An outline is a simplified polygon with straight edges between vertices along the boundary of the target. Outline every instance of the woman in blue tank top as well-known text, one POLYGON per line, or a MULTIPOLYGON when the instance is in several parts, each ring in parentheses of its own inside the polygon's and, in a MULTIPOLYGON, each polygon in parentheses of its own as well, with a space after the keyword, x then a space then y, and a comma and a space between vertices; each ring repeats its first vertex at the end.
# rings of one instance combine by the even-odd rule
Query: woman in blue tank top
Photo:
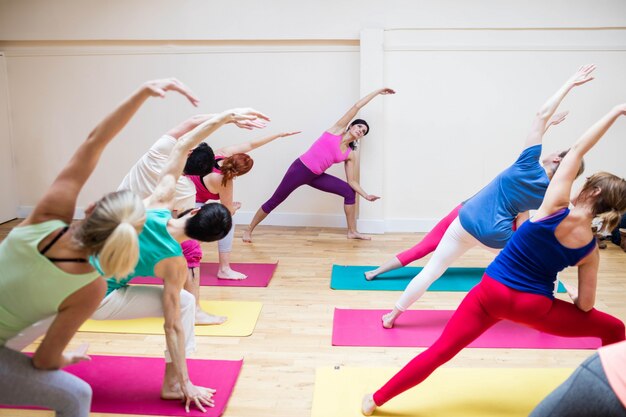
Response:
POLYGON ((574 145, 562 161, 549 186, 534 220, 525 222, 488 268, 480 283, 468 293, 446 326, 438 340, 428 349, 413 359, 378 391, 363 398, 362 413, 370 416, 377 407, 421 382, 440 366, 451 359, 461 350, 499 321, 510 320, 547 333, 567 337, 598 337, 606 345, 626 340, 624 323, 617 318, 594 309, 599 256, 591 226, 592 219, 598 216, 602 217, 604 230, 612 230, 626 209, 626 181, 611 174, 601 172, 590 177, 573 200, 574 208, 569 209, 571 189, 583 155, 593 147, 619 116, 626 115, 626 103, 616 107, 587 131, 574 145), (578 266, 578 290, 570 292, 573 303, 555 299, 552 293, 557 273, 568 266, 578 266))
POLYGON ((537 209, 540 205, 550 181, 567 151, 551 154, 541 159, 543 137, 550 125, 561 123, 566 113, 554 115, 557 108, 569 91, 592 80, 591 73, 595 70, 595 65, 587 65, 580 68, 553 96, 548 99, 537 113, 525 143, 525 147, 515 163, 503 171, 486 186, 456 208, 436 225, 419 244, 395 257, 377 269, 366 273, 366 279, 371 279, 379 274, 405 265, 434 251, 431 258, 419 274, 413 278, 396 302, 392 311, 382 316, 383 327, 392 328, 397 318, 423 295, 431 284, 442 276, 448 267, 468 250, 477 246, 496 252, 503 248, 513 234, 514 226, 527 218, 527 211, 537 209))

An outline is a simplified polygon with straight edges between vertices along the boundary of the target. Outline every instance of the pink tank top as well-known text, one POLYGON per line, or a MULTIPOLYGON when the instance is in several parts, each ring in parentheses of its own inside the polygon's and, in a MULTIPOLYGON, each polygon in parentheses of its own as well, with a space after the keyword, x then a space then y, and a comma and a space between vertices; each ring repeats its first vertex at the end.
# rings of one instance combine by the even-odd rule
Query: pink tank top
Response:
MULTIPOLYGON (((208 190, 203 181, 201 177, 196 175, 190 175, 186 176, 193 182, 196 190, 196 203, 204 203, 209 200, 220 200, 219 194, 213 193, 208 190)), ((216 173, 221 174, 221 170, 214 167, 211 173, 216 173)), ((217 163, 225 157, 216 155, 215 159, 217 163)))
POLYGON ((620 400, 622 404, 626 407, 626 341, 621 342, 599 348, 598 351, 604 370, 610 385, 616 395, 620 400))
POLYGON ((328 132, 324 132, 321 137, 317 139, 305 153, 299 158, 304 165, 314 173, 320 175, 329 168, 333 164, 345 161, 348 157, 351 150, 349 147, 343 154, 340 150, 341 135, 335 135, 328 132))

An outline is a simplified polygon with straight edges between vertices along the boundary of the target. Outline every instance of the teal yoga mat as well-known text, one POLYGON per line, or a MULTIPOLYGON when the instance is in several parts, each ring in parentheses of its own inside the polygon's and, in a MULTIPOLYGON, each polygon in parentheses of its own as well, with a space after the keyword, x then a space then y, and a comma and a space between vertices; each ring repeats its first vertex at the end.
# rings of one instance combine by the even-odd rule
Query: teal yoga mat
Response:
MULTIPOLYGON (((406 287, 412 278, 416 276, 423 268, 421 267, 405 267, 379 275, 378 277, 371 281, 364 280, 364 272, 375 269, 375 266, 357 266, 333 265, 331 277, 331 288, 337 290, 372 290, 403 291, 406 287)), ((429 287, 428 291, 440 291, 467 292, 477 284, 484 274, 485 268, 474 268, 450 267, 441 278, 436 281, 429 287)), ((559 282, 558 292, 565 292, 563 285, 559 282)))

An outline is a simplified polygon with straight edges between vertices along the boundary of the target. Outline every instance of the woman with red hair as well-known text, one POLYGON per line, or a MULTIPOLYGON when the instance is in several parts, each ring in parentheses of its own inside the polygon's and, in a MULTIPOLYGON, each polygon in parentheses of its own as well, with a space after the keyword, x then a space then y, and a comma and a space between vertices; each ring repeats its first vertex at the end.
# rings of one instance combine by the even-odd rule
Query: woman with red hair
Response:
MULTIPOLYGON (((251 170, 254 161, 247 153, 276 139, 301 133, 297 131, 282 133, 251 141, 218 149, 215 153, 215 164, 212 172, 203 177, 197 176, 188 176, 196 187, 196 206, 200 207, 209 201, 219 201, 229 209, 232 215, 241 207, 241 203, 233 201, 233 180, 237 177, 245 174, 251 170)), ((230 266, 230 255, 234 234, 234 224, 227 236, 218 241, 219 263, 217 278, 224 279, 240 280, 248 277, 244 274, 233 270, 230 266)))

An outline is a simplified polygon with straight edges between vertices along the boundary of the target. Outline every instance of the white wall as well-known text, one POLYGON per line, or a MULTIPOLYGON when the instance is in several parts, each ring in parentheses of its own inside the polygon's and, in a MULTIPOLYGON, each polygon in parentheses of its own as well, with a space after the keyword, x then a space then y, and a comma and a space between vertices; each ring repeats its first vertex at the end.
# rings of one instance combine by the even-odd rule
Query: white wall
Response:
POLYGON ((626 3, 622 0, 530 0, 521 1, 483 0, 275 0, 264 1, 252 0, 107 0, 0 0, 0 40, 88 40, 221 39, 359 39, 360 31, 365 28, 485 28, 491 27, 544 28, 626 26, 626 3))
MULTIPOLYGON (((560 110, 570 110, 569 119, 546 134, 544 148, 547 153, 566 148, 590 126, 613 106, 626 101, 626 84, 622 79, 626 66, 626 31, 435 31, 404 30, 385 32, 385 82, 400 91, 395 98, 387 101, 385 109, 386 147, 384 170, 384 213, 387 230, 421 229, 428 219, 442 216, 461 201, 472 195, 504 168, 514 161, 519 153, 534 115, 546 99, 552 95, 582 63, 596 63, 598 67, 593 81, 572 91, 564 101, 560 110)), ((626 166, 623 162, 626 154, 626 120, 619 120, 587 158, 587 174, 603 169, 626 177, 626 166)))
MULTIPOLYGON (((81 206, 116 187, 128 168, 160 133, 198 111, 215 111, 248 104, 272 115, 273 123, 262 134, 295 129, 305 130, 301 136, 284 139, 254 152, 255 169, 237 181, 235 197, 244 203, 238 220, 244 223, 275 188, 288 166, 326 128, 330 126, 357 98, 382 85, 398 89, 398 95, 376 99, 362 113, 372 125, 372 133, 362 141, 360 180, 367 192, 384 196, 378 203, 360 202, 360 227, 372 231, 397 230, 425 230, 461 200, 467 198, 516 158, 535 111, 581 63, 598 63, 597 80, 571 93, 562 106, 572 111, 568 120, 547 135, 547 150, 565 147, 613 105, 626 100, 626 1, 501 1, 326 1, 184 1, 0 1, 0 49, 6 52, 20 205, 26 209, 33 205, 74 149, 103 115, 143 79, 174 75, 190 85, 204 101, 197 111, 178 97, 148 103, 111 146, 79 200, 81 206)), ((269 217, 267 224, 316 225, 343 225, 341 200, 306 188, 299 190, 269 217)), ((626 122, 620 120, 588 159, 589 173, 602 168, 624 176, 624 166, 626 122)), ((215 145, 240 142, 256 134, 226 127, 209 142, 215 145)), ((343 177, 343 168, 337 165, 329 172, 343 177)))

